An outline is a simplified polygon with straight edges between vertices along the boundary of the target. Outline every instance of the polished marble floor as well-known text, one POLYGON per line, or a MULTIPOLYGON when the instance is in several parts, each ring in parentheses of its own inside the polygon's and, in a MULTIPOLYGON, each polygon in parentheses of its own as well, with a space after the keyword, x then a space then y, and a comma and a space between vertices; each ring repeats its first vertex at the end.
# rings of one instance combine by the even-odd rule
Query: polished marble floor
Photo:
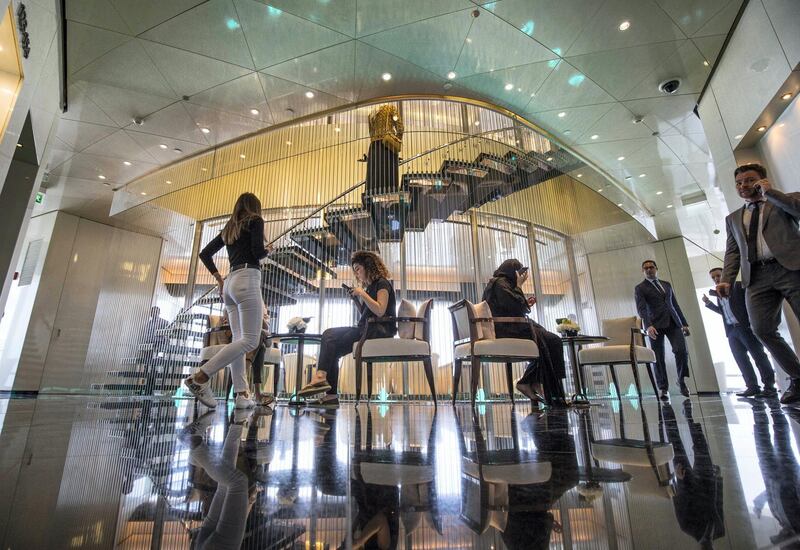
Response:
POLYGON ((800 548, 800 413, 772 402, 706 397, 664 404, 654 400, 600 400, 588 410, 532 412, 529 405, 481 404, 473 414, 468 405, 393 404, 344 404, 337 410, 293 410, 281 405, 271 414, 235 412, 222 406, 207 414, 187 399, 117 399, 71 396, 0 400, 0 541, 3 549, 76 548, 473 548, 494 549, 577 548, 800 548))

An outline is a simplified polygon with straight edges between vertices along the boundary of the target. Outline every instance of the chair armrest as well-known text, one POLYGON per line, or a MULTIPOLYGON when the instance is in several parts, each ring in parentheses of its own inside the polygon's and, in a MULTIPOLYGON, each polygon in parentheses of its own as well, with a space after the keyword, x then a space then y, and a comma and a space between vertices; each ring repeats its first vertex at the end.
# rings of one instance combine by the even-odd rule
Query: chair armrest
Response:
POLYGON ((368 320, 368 323, 379 323, 402 322, 421 322, 423 323, 427 322, 424 318, 418 317, 382 317, 380 318, 372 318, 368 320))
POLYGON ((494 317, 490 318, 478 318, 474 319, 475 322, 488 321, 492 321, 498 323, 522 323, 526 324, 530 323, 530 319, 526 317, 494 317))

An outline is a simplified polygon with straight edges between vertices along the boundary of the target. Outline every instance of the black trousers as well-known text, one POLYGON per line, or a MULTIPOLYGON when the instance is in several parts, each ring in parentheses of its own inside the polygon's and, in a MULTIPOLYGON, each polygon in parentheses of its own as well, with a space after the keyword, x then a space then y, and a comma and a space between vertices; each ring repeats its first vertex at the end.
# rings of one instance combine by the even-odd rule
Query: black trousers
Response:
POLYGON ((731 351, 748 388, 758 388, 759 384, 752 364, 749 357, 748 353, 752 356, 760 375, 761 382, 765 388, 773 388, 775 384, 775 373, 761 343, 749 327, 738 325, 732 327, 728 325, 728 339, 731 351))
POLYGON ((665 348, 664 344, 665 338, 669 340, 675 358, 679 382, 683 383, 683 379, 689 377, 688 360, 688 352, 685 338, 682 331, 682 327, 677 326, 673 321, 668 328, 657 328, 658 334, 657 339, 651 340, 656 359, 655 376, 658 389, 664 391, 668 389, 668 380, 665 359, 665 348))
POLYGON ((339 367, 339 360, 343 357, 352 352, 354 344, 361 339, 363 329, 360 327, 337 327, 325 330, 322 335, 319 357, 317 364, 317 370, 325 372, 331 388, 327 393, 336 395, 338 387, 339 367))
POLYGON ((370 195, 384 193, 396 192, 398 188, 399 153, 393 151, 386 146, 381 140, 371 141, 369 148, 367 158, 366 194, 370 195))
POLYGON ((779 365, 792 380, 800 379, 800 362, 796 354, 779 333, 778 328, 781 318, 781 309, 784 298, 788 302, 795 315, 800 319, 800 271, 791 271, 776 262, 762 266, 754 264, 751 271, 751 279, 746 289, 746 304, 753 332, 764 344, 779 365))
MULTIPOLYGON (((566 377, 566 370, 564 358, 563 342, 559 336, 546 330, 542 327, 533 327, 539 340, 544 342, 548 352, 552 366, 553 375, 557 378, 562 379, 566 377)), ((541 369, 536 362, 530 362, 519 382, 526 384, 539 383, 543 382, 541 369)))

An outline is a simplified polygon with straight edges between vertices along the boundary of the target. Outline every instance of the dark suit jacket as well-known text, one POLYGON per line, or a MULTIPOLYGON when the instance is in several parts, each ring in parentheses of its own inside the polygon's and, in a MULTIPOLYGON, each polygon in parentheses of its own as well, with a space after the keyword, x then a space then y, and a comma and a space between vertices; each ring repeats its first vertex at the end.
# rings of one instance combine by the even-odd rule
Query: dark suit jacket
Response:
MULTIPOLYGON (((746 308, 745 295, 745 291, 741 283, 737 281, 732 285, 729 299, 729 303, 734 316, 741 326, 748 328, 750 327, 749 316, 746 308)), ((723 316, 724 327, 727 335, 732 327, 725 319, 719 297, 717 297, 717 304, 709 303, 706 307, 723 316)), ((717 296, 716 291, 713 290, 709 293, 713 296, 717 296)))
POLYGON ((663 295, 649 280, 645 280, 635 287, 635 298, 638 315, 642 318, 645 327, 653 326, 657 329, 663 329, 668 327, 672 319, 678 327, 689 326, 675 298, 672 286, 669 282, 659 279, 659 282, 665 291, 663 295))
MULTIPOLYGON (((790 270, 800 270, 800 230, 797 225, 800 218, 800 193, 785 193, 772 189, 764 195, 766 202, 761 211, 763 219, 763 236, 772 253, 782 266, 790 270)), ((726 216, 727 240, 722 281, 731 284, 735 281, 738 273, 741 269, 743 287, 748 287, 750 280, 750 265, 747 259, 747 238, 743 222, 744 206, 726 216)))

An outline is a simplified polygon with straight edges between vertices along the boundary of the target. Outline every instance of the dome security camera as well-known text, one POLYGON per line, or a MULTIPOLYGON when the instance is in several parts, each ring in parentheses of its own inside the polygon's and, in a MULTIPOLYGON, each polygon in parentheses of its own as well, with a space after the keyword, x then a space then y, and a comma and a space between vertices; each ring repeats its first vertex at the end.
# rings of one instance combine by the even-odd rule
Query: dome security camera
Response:
POLYGON ((668 79, 660 83, 658 87, 659 91, 666 94, 673 94, 677 92, 681 84, 681 79, 676 77, 668 79))

